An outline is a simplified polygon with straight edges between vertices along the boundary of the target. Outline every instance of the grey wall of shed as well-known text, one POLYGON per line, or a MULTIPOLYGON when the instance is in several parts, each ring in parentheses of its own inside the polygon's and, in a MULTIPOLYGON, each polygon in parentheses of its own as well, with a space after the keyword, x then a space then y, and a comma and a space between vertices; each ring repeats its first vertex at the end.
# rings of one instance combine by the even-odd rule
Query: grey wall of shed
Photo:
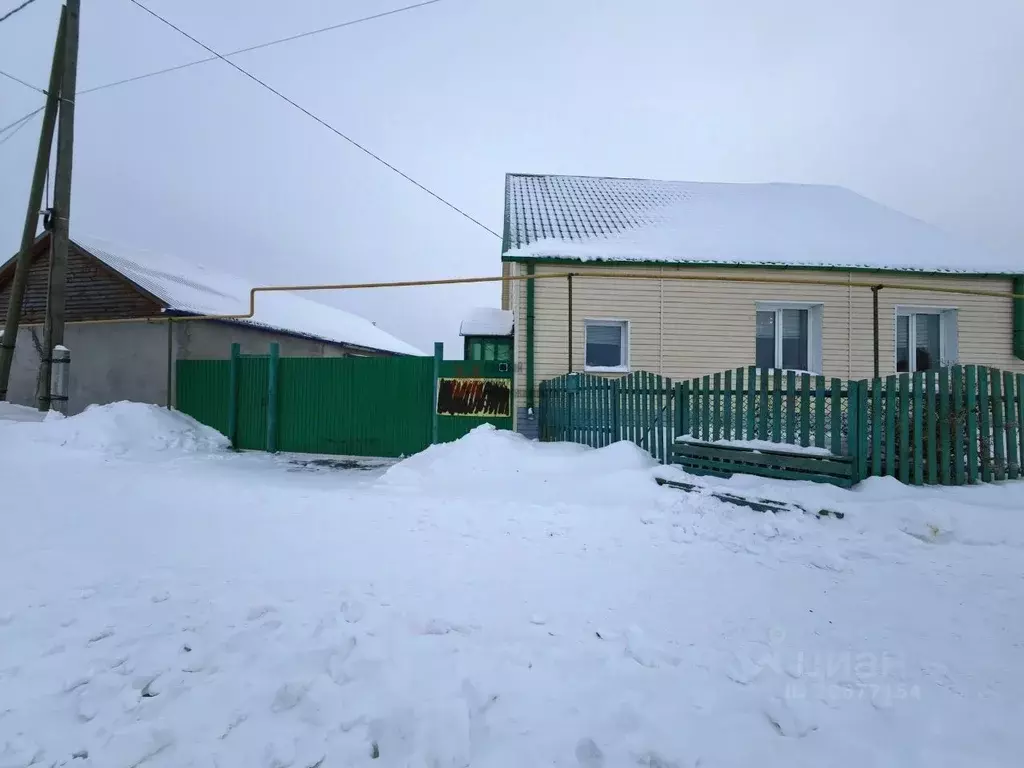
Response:
MULTIPOLYGON (((167 403, 168 324, 140 321, 114 324, 69 324, 65 331, 65 344, 71 352, 69 415, 78 414, 91 404, 102 404, 125 400, 163 405, 167 403)), ((174 386, 174 361, 191 359, 228 359, 232 342, 240 343, 243 354, 267 354, 271 342, 278 342, 282 356, 305 357, 333 357, 356 353, 345 347, 229 323, 205 321, 181 321, 172 324, 172 394, 174 386)), ((31 334, 41 341, 41 328, 34 326, 20 328, 14 359, 8 397, 12 403, 34 406, 39 357, 31 334)))

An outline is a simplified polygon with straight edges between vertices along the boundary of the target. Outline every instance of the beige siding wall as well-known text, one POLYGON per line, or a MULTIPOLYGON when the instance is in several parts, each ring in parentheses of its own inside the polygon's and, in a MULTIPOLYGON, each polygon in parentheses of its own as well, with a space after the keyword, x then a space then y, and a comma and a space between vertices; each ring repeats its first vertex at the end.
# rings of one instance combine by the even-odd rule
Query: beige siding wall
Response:
MULTIPOLYGON (((864 378, 873 376, 872 290, 849 283, 877 282, 885 286, 880 292, 880 367, 882 376, 895 372, 895 310, 898 304, 958 309, 959 361, 1024 372, 1024 362, 1012 356, 1011 301, 1007 298, 971 296, 901 289, 901 284, 1011 292, 1011 279, 848 273, 837 271, 679 267, 537 266, 537 275, 573 271, 572 370, 584 370, 584 320, 589 319, 618 319, 630 322, 630 368, 648 370, 675 378, 687 378, 755 363, 755 308, 758 301, 802 301, 822 303, 822 362, 825 376, 864 378), (752 283, 704 280, 586 278, 592 271, 711 277, 740 277, 832 281, 835 285, 752 283)), ((567 280, 561 278, 536 280, 534 355, 536 383, 571 370, 568 355, 569 324, 567 280)), ((514 284, 511 298, 516 311, 516 358, 518 405, 523 405, 525 381, 525 285, 514 284)))

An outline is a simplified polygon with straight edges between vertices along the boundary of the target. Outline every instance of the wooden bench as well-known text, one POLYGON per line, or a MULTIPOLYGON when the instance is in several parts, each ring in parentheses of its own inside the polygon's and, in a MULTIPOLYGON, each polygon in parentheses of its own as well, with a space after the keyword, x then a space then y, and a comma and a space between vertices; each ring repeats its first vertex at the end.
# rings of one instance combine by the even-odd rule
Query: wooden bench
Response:
POLYGON ((692 441, 674 443, 672 447, 673 460, 690 474, 726 477, 739 473, 777 479, 804 480, 831 484, 846 488, 852 487, 855 482, 854 457, 827 455, 822 456, 776 450, 768 450, 692 441))

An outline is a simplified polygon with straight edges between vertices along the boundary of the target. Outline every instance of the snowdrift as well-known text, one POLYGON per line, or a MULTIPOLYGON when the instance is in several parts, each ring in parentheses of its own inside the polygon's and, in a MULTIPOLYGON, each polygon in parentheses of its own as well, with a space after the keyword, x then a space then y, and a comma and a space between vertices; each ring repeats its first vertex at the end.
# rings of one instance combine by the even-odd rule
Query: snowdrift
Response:
POLYGON ((548 500, 584 501, 596 497, 606 501, 625 499, 636 500, 658 494, 659 490, 653 481, 653 472, 659 465, 651 456, 633 443, 623 441, 598 449, 570 443, 541 443, 529 440, 518 434, 483 424, 456 441, 432 446, 390 468, 381 479, 384 484, 440 493, 453 492, 498 495, 505 499, 534 498, 539 491, 548 500))
POLYGON ((158 452, 205 453, 222 450, 228 446, 227 438, 215 430, 198 422, 185 414, 153 405, 123 401, 109 404, 89 406, 82 414, 66 418, 52 411, 40 422, 0 422, 0 443, 21 446, 36 443, 89 451, 119 454, 129 454, 158 452))

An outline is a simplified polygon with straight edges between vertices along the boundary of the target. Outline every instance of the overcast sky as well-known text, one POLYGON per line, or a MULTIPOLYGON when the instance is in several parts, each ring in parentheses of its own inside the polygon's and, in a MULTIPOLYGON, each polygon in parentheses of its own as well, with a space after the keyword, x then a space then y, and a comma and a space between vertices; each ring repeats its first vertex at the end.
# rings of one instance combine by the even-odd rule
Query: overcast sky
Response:
MULTIPOLYGON (((1018 0, 860 0, 856 3, 798 0, 445 0, 430 6, 236 57, 235 61, 500 233, 505 172, 551 172, 717 181, 783 181, 840 184, 998 251, 1024 254, 1024 3, 1018 0)), ((500 242, 230 68, 216 61, 82 97, 77 106, 72 231, 201 260, 261 283, 377 281, 498 274, 500 242)), ((408 4, 405 0, 148 0, 148 5, 218 51, 227 51, 408 4)), ((206 56, 204 51, 125 0, 83 0, 79 85, 81 89, 206 56)), ((379 290, 317 297, 357 312, 424 350, 444 339, 450 356, 459 356, 458 321, 467 307, 498 304, 498 286, 379 290)), ((44 88, 60 1, 41 0, 0 25, 0 68, 44 88)), ((18 249, 39 119, 0 147, 0 251, 5 257, 18 249)), ((42 96, 0 77, 0 127, 42 104, 42 96)), ((18 3, 0 0, 0 12, 18 3)))

